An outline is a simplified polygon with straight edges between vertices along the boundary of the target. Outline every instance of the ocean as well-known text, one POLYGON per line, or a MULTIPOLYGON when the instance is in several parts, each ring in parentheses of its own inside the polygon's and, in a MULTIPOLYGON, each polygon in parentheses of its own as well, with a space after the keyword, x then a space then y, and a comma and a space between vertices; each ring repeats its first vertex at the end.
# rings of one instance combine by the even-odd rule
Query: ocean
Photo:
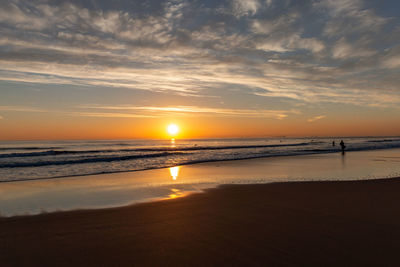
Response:
POLYGON ((329 153, 340 152, 339 140, 344 140, 347 151, 357 151, 396 148, 400 148, 400 137, 353 137, 349 138, 331 137, 329 138, 291 138, 223 139, 163 140, 91 140, 69 141, 0 141, 0 182, 31 180, 89 175, 96 174, 124 172, 153 169, 206 162, 257 158, 329 153), (334 140, 336 145, 332 146, 334 140))

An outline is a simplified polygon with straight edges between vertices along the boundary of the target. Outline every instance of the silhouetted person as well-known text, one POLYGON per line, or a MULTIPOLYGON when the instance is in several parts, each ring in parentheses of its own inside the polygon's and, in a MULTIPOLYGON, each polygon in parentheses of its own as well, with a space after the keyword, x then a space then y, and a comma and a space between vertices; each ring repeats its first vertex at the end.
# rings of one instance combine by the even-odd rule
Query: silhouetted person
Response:
POLYGON ((333 141, 332 144, 332 146, 335 146, 335 141, 333 141))
POLYGON ((345 145, 342 139, 340 143, 340 144, 342 152, 342 154, 344 154, 346 146, 345 145))

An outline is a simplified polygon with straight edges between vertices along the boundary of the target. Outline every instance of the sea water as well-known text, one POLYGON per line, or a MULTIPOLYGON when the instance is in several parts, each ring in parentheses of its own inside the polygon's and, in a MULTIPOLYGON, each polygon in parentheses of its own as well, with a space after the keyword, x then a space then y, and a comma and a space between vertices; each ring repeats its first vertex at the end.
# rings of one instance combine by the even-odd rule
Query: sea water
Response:
POLYGON ((161 168, 205 162, 271 157, 332 153, 340 151, 339 140, 344 140, 347 151, 354 151, 396 148, 400 148, 400 137, 378 137, 348 138, 330 137, 332 138, 287 138, 225 139, 167 140, 95 140, 73 141, 0 141, 0 182, 43 179, 48 178, 79 176, 97 174, 135 171, 161 168), (334 140, 336 145, 331 145, 334 140))

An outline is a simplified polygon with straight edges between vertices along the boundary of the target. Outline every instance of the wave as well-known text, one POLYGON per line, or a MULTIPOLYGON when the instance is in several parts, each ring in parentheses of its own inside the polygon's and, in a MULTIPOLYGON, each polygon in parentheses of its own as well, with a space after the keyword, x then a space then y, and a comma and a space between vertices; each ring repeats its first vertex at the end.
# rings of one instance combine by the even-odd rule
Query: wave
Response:
POLYGON ((31 147, 0 147, 0 151, 17 150, 46 150, 59 149, 63 149, 63 147, 35 147, 29 146, 31 147))
POLYGON ((225 146, 202 146, 180 147, 168 147, 146 148, 122 149, 88 150, 50 150, 38 152, 11 153, 5 154, 0 154, 0 158, 30 157, 51 156, 61 155, 76 154, 95 154, 106 153, 129 152, 166 152, 189 151, 214 150, 235 149, 241 149, 264 148, 284 147, 288 147, 305 146, 311 143, 295 143, 293 144, 282 144, 260 145, 247 145, 225 146))
POLYGON ((381 140, 369 140, 366 142, 375 143, 390 142, 400 142, 400 139, 383 139, 381 140))
MULTIPOLYGON (((30 152, 20 153, 16 153, 0 154, 0 158, 6 158, 23 157, 32 157, 43 156, 56 155, 63 154, 67 154, 70 152, 68 151, 64 151, 50 150, 46 150, 48 151, 36 152, 30 152)), ((74 153, 72 150, 71 153, 74 153)))
POLYGON ((26 157, 33 157, 48 156, 52 156, 70 154, 87 154, 98 153, 115 152, 122 151, 120 150, 71 150, 46 150, 48 151, 34 152, 15 153, 1 154, 0 153, 0 158, 5 158, 26 157))
POLYGON ((0 163, 0 168, 13 168, 30 167, 34 167, 54 165, 82 164, 87 163, 109 162, 120 161, 130 160, 137 159, 142 159, 160 157, 165 157, 175 155, 189 154, 188 153, 168 152, 163 152, 160 153, 141 155, 117 156, 113 157, 104 157, 92 158, 78 159, 55 161, 47 161, 27 162, 0 163))

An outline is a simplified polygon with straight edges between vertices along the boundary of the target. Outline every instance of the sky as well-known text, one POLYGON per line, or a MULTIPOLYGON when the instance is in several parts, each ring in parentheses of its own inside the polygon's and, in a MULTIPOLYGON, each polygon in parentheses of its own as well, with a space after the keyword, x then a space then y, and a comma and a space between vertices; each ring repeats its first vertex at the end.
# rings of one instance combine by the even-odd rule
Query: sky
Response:
POLYGON ((400 135, 400 2, 396 0, 246 0, 167 1, 95 0, 78 1, 48 0, 0 0, 0 140, 67 139, 167 138, 165 127, 172 122, 178 124, 181 130, 179 138, 306 136, 345 136, 400 135))

